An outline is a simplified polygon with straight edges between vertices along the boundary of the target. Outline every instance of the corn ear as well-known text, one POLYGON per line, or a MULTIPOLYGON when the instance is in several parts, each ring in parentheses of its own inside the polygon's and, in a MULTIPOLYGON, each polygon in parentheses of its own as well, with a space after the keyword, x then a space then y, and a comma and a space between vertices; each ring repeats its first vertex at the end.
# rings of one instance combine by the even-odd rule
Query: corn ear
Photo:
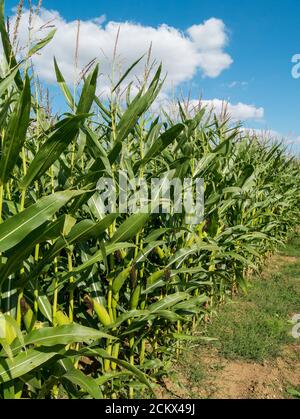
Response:
POLYGON ((157 246, 159 247, 156 247, 155 252, 160 259, 163 260, 165 258, 165 254, 163 250, 162 251, 161 247, 157 246))
POLYGON ((36 321, 36 317, 33 311, 29 305, 24 298, 21 301, 21 308, 23 317, 23 321, 27 332, 29 333, 34 328, 36 321))
POLYGON ((68 317, 64 312, 60 311, 59 310, 56 314, 56 319, 58 326, 62 326, 67 325, 71 323, 68 317))
POLYGON ((164 270, 160 270, 152 274, 151 275, 148 279, 147 281, 147 285, 148 287, 154 284, 159 280, 165 275, 165 270, 163 269, 164 270))
POLYGON ((138 285, 137 286, 132 294, 130 302, 130 306, 131 310, 133 310, 137 309, 138 306, 141 293, 141 287, 142 286, 138 285))
POLYGON ((15 330, 11 325, 7 323, 6 326, 5 340, 10 346, 16 338, 17 336, 17 334, 15 330))
POLYGON ((112 289, 114 295, 116 295, 119 293, 123 286, 126 280, 130 277, 131 267, 128 267, 117 276, 113 282, 112 289))
POLYGON ((112 321, 110 316, 107 310, 104 306, 88 296, 86 296, 84 300, 88 307, 94 311, 98 317, 101 323, 106 327, 111 325, 112 321))
MULTIPOLYGON (((120 343, 115 343, 117 344, 114 344, 112 352, 112 357, 118 359, 120 350, 120 343)), ((111 364, 111 368, 114 372, 116 370, 117 366, 117 364, 113 362, 111 364)))

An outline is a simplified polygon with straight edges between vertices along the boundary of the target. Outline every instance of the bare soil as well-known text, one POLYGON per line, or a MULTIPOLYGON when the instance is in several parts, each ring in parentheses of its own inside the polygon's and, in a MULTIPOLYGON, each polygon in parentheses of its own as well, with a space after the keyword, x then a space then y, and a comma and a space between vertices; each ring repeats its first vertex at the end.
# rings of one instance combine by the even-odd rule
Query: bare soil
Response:
POLYGON ((197 355, 193 355, 189 352, 185 358, 185 362, 180 362, 174 366, 173 370, 169 378, 165 378, 162 385, 159 390, 159 396, 163 399, 249 399, 282 399, 289 398, 287 391, 290 388, 295 388, 299 386, 300 382, 300 345, 292 345, 285 348, 281 356, 274 360, 267 360, 263 364, 238 360, 230 360, 220 357, 217 352, 208 355, 204 348, 198 351, 197 355), (197 381, 197 370, 198 368, 201 372, 197 381), (191 365, 193 369, 192 374, 190 369, 191 365))

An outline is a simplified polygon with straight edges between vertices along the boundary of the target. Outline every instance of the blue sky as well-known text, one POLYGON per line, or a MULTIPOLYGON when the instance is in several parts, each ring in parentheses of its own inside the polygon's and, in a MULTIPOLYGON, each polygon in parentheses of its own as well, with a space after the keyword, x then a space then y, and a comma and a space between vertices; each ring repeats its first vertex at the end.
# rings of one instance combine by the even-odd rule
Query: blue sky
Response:
MULTIPOLYGON (((221 1, 195 0, 154 0, 150 1, 134 0, 100 0, 70 1, 44 0, 43 5, 46 9, 56 9, 65 20, 70 21, 77 19, 90 20, 105 14, 107 22, 113 21, 138 23, 144 26, 158 27, 162 23, 184 32, 192 26, 200 24, 209 19, 216 18, 224 22, 228 36, 227 46, 222 49, 232 58, 233 62, 228 69, 224 69, 218 77, 204 77, 199 68, 194 78, 182 82, 178 85, 187 91, 190 87, 195 98, 201 95, 206 99, 225 99, 235 104, 240 102, 264 109, 264 117, 259 120, 253 119, 246 122, 247 127, 271 129, 285 135, 290 134, 292 138, 300 137, 300 102, 299 98, 300 86, 300 79, 296 80, 291 77, 292 66, 291 59, 294 54, 300 54, 300 2, 296 0, 225 0, 221 1)), ((6 0, 7 11, 16 5, 16 1, 6 0)), ((185 59, 179 55, 178 60, 185 59)))

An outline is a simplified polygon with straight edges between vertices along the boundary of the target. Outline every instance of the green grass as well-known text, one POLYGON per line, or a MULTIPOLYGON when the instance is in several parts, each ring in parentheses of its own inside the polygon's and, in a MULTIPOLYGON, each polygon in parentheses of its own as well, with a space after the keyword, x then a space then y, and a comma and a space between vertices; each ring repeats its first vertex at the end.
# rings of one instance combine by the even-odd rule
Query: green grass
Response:
MULTIPOLYGON (((300 237, 298 236, 294 237, 292 237, 288 243, 281 252, 282 255, 290 257, 300 257, 300 237)), ((300 266, 299 269, 300 271, 300 266)))
POLYGON ((300 399, 300 387, 297 389, 295 389, 291 388, 287 390, 287 395, 290 396, 294 397, 296 399, 300 399))
POLYGON ((267 280, 260 278, 255 278, 247 295, 238 298, 222 307, 217 317, 208 327, 207 334, 218 339, 217 346, 222 356, 232 359, 238 358, 260 362, 266 359, 278 356, 283 345, 294 341, 290 335, 291 327, 289 320, 292 314, 299 312, 300 304, 300 237, 292 240, 278 256, 299 257, 299 262, 285 260, 287 264, 281 264, 279 272, 273 273, 267 280))
POLYGON ((187 377, 191 383, 198 383, 203 381, 206 377, 206 372, 204 366, 199 363, 199 365, 197 365, 197 368, 192 368, 187 371, 187 377))

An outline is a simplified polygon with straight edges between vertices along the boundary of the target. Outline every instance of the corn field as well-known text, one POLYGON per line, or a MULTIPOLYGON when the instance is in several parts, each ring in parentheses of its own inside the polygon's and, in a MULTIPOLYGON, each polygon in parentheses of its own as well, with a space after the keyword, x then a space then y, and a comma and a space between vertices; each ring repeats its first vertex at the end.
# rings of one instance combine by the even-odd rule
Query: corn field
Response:
POLYGON ((1 1, 0 27, 3 49, 0 86, 0 373, 0 399, 117 398, 154 397, 156 384, 185 345, 201 333, 216 308, 238 292, 246 292, 252 272, 259 270, 265 261, 299 224, 300 183, 299 162, 287 154, 283 144, 264 140, 241 129, 226 117, 218 118, 200 107, 192 112, 179 102, 175 118, 166 109, 158 114, 152 106, 161 90, 164 79, 162 67, 149 72, 134 95, 129 83, 124 100, 120 100, 120 91, 131 68, 113 86, 110 99, 103 102, 97 95, 97 85, 101 82, 98 65, 94 65, 84 77, 81 87, 75 92, 66 84, 58 62, 54 61, 53 70, 68 112, 56 116, 38 92, 36 77, 30 66, 30 58, 51 41, 54 32, 28 50, 25 59, 16 58, 6 27, 3 1, 1 1), (186 224, 186 214, 102 213, 97 188, 100 179, 109 177, 117 182, 120 171, 125 171, 133 178, 146 179, 149 186, 154 178, 204 179, 205 213, 203 221, 197 225, 186 224))

